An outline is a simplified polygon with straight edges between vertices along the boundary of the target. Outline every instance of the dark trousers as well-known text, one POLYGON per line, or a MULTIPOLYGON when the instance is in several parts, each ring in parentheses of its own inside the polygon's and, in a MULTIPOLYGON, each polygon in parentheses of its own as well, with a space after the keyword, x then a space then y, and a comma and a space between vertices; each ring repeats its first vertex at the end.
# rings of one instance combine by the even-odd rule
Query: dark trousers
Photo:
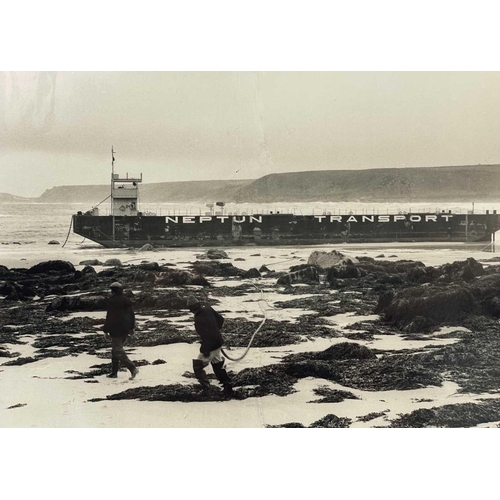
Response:
POLYGON ((131 371, 131 372, 135 370, 135 366, 131 360, 128 357, 123 347, 127 337, 111 337, 111 349, 112 361, 116 362, 120 362, 127 368, 131 371))

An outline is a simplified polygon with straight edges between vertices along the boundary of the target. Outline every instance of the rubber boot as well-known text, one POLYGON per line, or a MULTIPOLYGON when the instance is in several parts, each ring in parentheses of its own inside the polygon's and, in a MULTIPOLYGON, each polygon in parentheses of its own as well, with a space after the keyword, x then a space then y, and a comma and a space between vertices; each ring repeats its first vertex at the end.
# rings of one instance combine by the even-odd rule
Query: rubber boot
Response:
POLYGON ((195 375, 197 379, 201 385, 203 390, 207 391, 210 386, 210 382, 206 373, 204 369, 206 365, 203 361, 198 359, 193 359, 193 370, 195 375))
POLYGON ((106 376, 109 378, 117 378, 117 374, 120 366, 120 361, 116 359, 112 359, 112 368, 111 373, 106 376))
POLYGON ((216 363, 212 362, 212 367, 217 378, 222 385, 223 385, 224 395, 229 397, 233 395, 232 383, 224 367, 224 360, 220 361, 222 362, 216 363))

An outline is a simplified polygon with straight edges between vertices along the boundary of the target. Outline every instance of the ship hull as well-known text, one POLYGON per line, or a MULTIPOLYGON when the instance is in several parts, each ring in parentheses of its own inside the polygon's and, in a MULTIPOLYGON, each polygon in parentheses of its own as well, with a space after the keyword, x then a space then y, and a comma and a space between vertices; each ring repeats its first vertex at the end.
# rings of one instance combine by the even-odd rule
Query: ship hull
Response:
POLYGON ((309 245, 348 242, 356 243, 383 242, 489 242, 493 234, 500 229, 500 216, 496 214, 455 214, 443 213, 382 214, 314 215, 274 214, 182 216, 101 216, 77 214, 73 216, 73 229, 75 233, 107 247, 140 247, 146 244, 165 247, 227 246, 255 245, 260 246, 295 245, 309 245))

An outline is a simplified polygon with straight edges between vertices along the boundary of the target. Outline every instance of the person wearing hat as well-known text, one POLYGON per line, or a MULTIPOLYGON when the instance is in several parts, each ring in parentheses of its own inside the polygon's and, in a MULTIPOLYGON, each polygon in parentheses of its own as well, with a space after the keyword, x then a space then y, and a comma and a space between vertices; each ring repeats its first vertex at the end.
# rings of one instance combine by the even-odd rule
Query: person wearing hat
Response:
POLYGON ((138 370, 134 364, 128 357, 123 347, 127 337, 133 330, 135 326, 135 316, 130 299, 123 294, 123 288, 120 282, 115 282, 110 285, 112 294, 107 303, 107 313, 105 322, 102 329, 111 339, 112 370, 108 377, 116 379, 121 362, 131 373, 130 379, 134 379, 138 373, 138 370))
POLYGON ((217 378, 222 385, 226 396, 231 396, 233 393, 231 380, 224 368, 224 361, 221 350, 223 343, 223 339, 220 331, 224 322, 224 318, 219 313, 209 306, 203 305, 199 302, 197 298, 191 295, 187 299, 187 306, 194 315, 195 328, 201 340, 200 352, 197 359, 193 359, 193 370, 196 377, 201 385, 204 392, 207 392, 210 385, 210 382, 204 369, 210 363, 217 378))

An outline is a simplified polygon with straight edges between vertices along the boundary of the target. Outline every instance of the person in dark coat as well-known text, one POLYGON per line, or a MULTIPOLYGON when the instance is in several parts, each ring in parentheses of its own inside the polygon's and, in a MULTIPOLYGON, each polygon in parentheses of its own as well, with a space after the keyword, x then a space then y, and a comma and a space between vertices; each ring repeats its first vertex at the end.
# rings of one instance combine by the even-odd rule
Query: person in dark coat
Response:
POLYGON ((217 378, 222 385, 226 396, 231 396, 233 393, 231 380, 224 368, 224 361, 221 350, 223 343, 223 339, 220 331, 224 322, 224 318, 219 313, 209 306, 203 305, 193 296, 187 297, 187 306, 194 316, 195 329, 201 339, 200 352, 197 358, 193 360, 193 370, 196 377, 201 385, 204 392, 208 390, 210 382, 204 369, 210 363, 217 378))
POLYGON ((120 283, 115 282, 110 285, 112 296, 108 299, 106 320, 102 328, 106 335, 111 338, 112 372, 107 376, 116 379, 121 362, 131 373, 130 379, 134 379, 138 373, 138 370, 134 364, 128 357, 123 347, 128 335, 132 333, 135 326, 135 316, 130 299, 123 294, 123 288, 120 283))

